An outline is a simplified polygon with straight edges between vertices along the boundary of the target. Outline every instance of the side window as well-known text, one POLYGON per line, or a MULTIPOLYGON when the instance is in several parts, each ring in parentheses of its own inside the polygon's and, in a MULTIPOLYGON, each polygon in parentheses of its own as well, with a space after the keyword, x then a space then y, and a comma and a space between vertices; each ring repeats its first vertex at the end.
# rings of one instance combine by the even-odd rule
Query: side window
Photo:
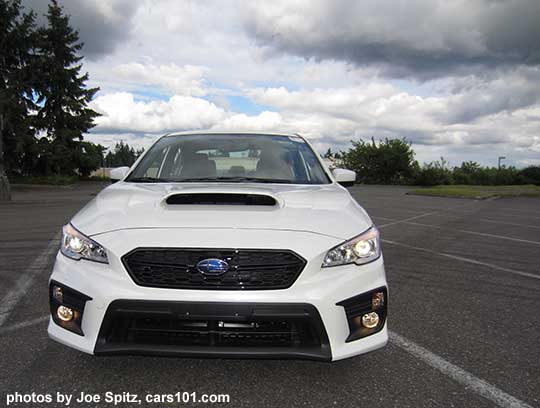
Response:
POLYGON ((167 147, 163 149, 158 151, 150 159, 149 164, 146 171, 143 176, 146 177, 158 177, 164 159, 170 147, 167 147))
POLYGON ((317 161, 317 159, 311 151, 306 148, 302 148, 301 153, 305 166, 306 171, 309 182, 315 182, 326 179, 326 176, 322 168, 317 161))

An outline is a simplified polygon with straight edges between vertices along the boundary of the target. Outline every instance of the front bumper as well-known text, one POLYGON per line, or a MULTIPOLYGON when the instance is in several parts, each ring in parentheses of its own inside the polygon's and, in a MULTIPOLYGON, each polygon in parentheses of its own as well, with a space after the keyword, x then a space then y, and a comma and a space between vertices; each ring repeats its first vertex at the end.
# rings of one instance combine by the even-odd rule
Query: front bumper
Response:
MULTIPOLYGON (((102 237, 99 242, 110 250, 109 257, 110 264, 101 264, 84 260, 74 261, 59 253, 50 279, 85 295, 90 299, 85 304, 81 328, 84 335, 76 334, 63 328, 51 319, 48 330, 49 336, 56 341, 90 354, 154 354, 235 357, 305 358, 327 360, 338 360, 371 351, 382 347, 387 343, 388 335, 386 321, 379 331, 367 337, 352 341, 347 341, 351 333, 344 307, 338 303, 378 288, 387 287, 382 257, 372 263, 360 266, 352 265, 320 269, 325 251, 336 244, 325 239, 315 243, 311 236, 308 250, 304 243, 308 234, 299 234, 293 240, 288 232, 289 247, 309 260, 297 281, 290 288, 278 290, 233 291, 165 289, 137 286, 129 276, 120 261, 121 255, 127 252, 128 248, 121 245, 140 245, 136 240, 128 243, 118 237, 102 237), (113 336, 104 341, 110 318, 120 312, 133 317, 134 311, 140 318, 155 319, 156 315, 178 317, 188 313, 194 322, 208 321, 208 327, 214 327, 222 322, 252 323, 262 321, 307 320, 315 329, 321 346, 314 348, 266 347, 227 347, 225 343, 219 347, 168 346, 157 347, 137 344, 130 344, 113 336)), ((223 331, 218 328, 202 335, 209 340, 209 345, 223 337, 223 331)), ((266 231, 267 244, 286 242, 279 233, 266 231)), ((249 247, 247 243, 253 241, 253 237, 243 237, 241 231, 234 234, 241 239, 231 245, 249 247)), ((174 242, 168 235, 172 232, 162 231, 161 238, 166 242, 174 242)), ((191 234, 190 242, 197 241, 197 237, 191 234)))

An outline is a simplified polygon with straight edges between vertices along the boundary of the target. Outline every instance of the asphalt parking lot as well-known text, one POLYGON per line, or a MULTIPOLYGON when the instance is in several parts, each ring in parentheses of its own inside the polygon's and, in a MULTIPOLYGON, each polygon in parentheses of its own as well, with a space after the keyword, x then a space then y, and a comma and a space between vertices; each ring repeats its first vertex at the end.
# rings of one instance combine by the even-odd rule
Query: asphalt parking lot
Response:
MULTIPOLYGON (((47 187, 15 189, 13 202, 0 206, 0 406, 4 406, 7 393, 89 393, 122 392, 159 394, 180 391, 203 393, 230 394, 231 406, 290 407, 438 406, 511 407, 540 406, 540 198, 522 198, 487 200, 466 200, 406 195, 407 188, 383 186, 353 187, 350 191, 369 213, 381 230, 385 260, 390 288, 389 317, 391 340, 387 347, 379 351, 339 362, 228 360, 139 357, 92 357, 64 347, 49 340, 46 333, 47 299, 47 281, 58 244, 60 227, 104 185, 96 183, 86 183, 70 188, 47 187)), ((11 406, 56 406, 19 404, 11 406)), ((113 406, 89 404, 85 406, 113 406)))

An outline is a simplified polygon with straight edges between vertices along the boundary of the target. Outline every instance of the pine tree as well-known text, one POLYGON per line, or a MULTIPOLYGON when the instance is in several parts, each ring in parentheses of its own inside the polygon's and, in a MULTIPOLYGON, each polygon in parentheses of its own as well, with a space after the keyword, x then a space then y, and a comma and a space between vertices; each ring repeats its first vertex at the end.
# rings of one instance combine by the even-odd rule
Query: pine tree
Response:
POLYGON ((65 15, 63 10, 56 0, 51 0, 46 17, 48 22, 47 26, 39 30, 40 38, 40 71, 41 82, 36 89, 38 97, 37 103, 40 107, 37 113, 36 120, 37 128, 45 132, 47 136, 51 141, 51 165, 56 174, 72 174, 78 166, 77 159, 80 155, 81 146, 79 142, 83 140, 83 134, 96 125, 92 122, 99 114, 87 106, 99 88, 87 88, 85 84, 88 79, 88 73, 81 74, 82 62, 83 57, 78 54, 83 45, 79 40, 78 32, 71 27, 69 21, 69 16, 65 15))
POLYGON ((14 170, 24 159, 25 152, 31 150, 31 146, 35 143, 34 133, 28 114, 30 110, 35 108, 32 95, 33 74, 35 70, 33 64, 34 57, 33 48, 33 43, 35 39, 35 16, 32 12, 23 14, 20 0, 0 0, 0 200, 10 200, 9 187, 6 171, 14 170))
POLYGON ((144 149, 140 149, 136 150, 132 147, 120 140, 120 143, 116 143, 113 151, 109 151, 105 158, 105 163, 107 167, 131 166, 144 151, 144 149))
POLYGON ((328 159, 332 159, 334 157, 334 153, 333 155, 331 148, 328 148, 328 150, 326 152, 323 156, 323 158, 328 159))

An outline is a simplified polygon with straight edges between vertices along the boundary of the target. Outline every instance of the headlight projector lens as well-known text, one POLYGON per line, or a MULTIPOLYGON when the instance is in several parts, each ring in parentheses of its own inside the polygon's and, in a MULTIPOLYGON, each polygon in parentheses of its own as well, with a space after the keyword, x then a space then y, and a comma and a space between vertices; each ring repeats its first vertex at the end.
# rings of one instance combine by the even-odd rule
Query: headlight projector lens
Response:
POLYGON ((84 248, 84 244, 82 240, 77 237, 73 237, 69 240, 69 244, 68 244, 71 250, 77 253, 81 253, 84 248))
POLYGON ((354 251, 356 255, 360 257, 364 257, 369 256, 370 252, 373 250, 372 246, 369 241, 363 240, 358 242, 354 245, 354 251))

